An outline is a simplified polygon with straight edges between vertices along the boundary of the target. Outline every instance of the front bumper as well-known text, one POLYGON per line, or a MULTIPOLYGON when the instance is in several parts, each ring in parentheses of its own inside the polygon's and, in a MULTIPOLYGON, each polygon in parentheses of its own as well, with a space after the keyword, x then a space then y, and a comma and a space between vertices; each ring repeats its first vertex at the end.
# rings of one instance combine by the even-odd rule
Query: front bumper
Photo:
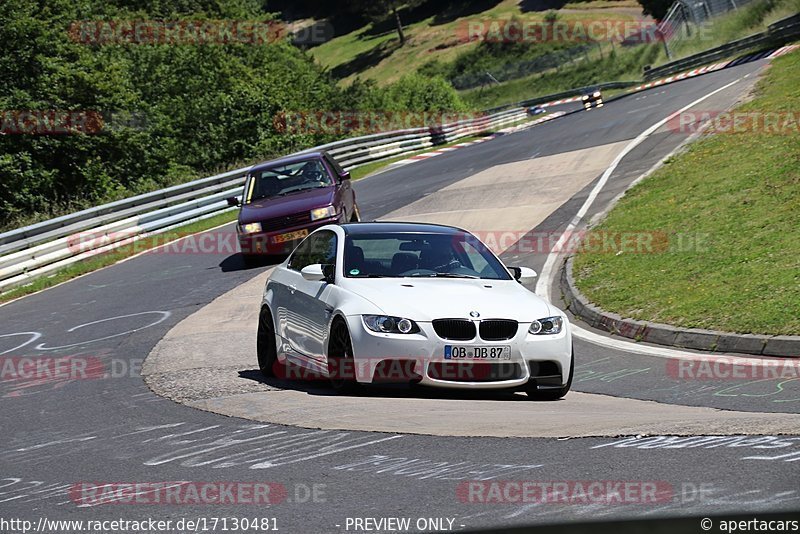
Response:
POLYGON ((309 234, 315 230, 323 226, 340 222, 338 216, 333 218, 321 219, 309 224, 288 227, 273 231, 245 234, 240 231, 237 224, 238 240, 242 254, 247 256, 288 254, 309 234), (305 235, 289 240, 281 241, 283 235, 306 231, 305 235))
POLYGON ((364 383, 374 383, 405 380, 422 385, 446 388, 477 389, 500 389, 521 387, 534 378, 541 389, 565 386, 570 371, 572 352, 570 325, 566 320, 561 333, 553 335, 533 335, 528 333, 529 323, 520 323, 516 334, 512 339, 500 341, 485 341, 477 337, 470 341, 452 341, 439 338, 430 323, 417 323, 421 332, 414 334, 381 334, 367 330, 360 315, 347 316, 353 347, 357 381, 364 383), (487 347, 510 346, 510 360, 453 360, 445 357, 445 348, 446 346, 487 347), (412 371, 412 377, 400 376, 399 371, 412 371))

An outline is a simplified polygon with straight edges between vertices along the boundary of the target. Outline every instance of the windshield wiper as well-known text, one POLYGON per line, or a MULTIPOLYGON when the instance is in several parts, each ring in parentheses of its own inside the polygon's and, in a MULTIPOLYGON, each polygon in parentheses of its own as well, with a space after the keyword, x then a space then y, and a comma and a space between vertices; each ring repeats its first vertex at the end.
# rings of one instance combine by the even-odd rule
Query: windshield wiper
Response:
POLYGON ((437 277, 448 278, 458 278, 475 279, 479 279, 480 277, 475 275, 452 273, 442 273, 436 272, 431 274, 421 273, 416 273, 408 276, 411 277, 429 277, 433 278, 437 277))
POLYGON ((311 190, 328 187, 324 185, 317 185, 319 186, 308 187, 302 188, 280 193, 274 196, 279 197, 287 196, 292 194, 299 193, 311 190))

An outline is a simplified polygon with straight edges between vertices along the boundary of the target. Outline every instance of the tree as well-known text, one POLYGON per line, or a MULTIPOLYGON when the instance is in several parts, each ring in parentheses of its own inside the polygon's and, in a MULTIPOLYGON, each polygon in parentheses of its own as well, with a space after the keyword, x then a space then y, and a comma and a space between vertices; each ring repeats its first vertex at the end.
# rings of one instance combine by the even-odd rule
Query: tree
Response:
POLYGON ((665 17, 670 7, 674 2, 674 0, 638 0, 643 9, 643 14, 651 16, 660 22, 665 17))
POLYGON ((351 3, 351 11, 367 19, 374 23, 379 23, 394 17, 394 19, 401 46, 406 43, 406 37, 404 32, 399 10, 402 8, 409 10, 424 4, 428 0, 356 0, 351 3))

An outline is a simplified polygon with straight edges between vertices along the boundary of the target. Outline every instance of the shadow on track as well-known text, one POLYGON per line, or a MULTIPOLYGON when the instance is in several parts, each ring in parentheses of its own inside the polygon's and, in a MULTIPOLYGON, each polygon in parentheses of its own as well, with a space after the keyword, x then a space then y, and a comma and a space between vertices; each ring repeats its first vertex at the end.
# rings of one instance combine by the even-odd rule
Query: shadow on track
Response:
POLYGON ((247 258, 239 252, 224 259, 219 265, 222 272, 233 272, 260 269, 266 267, 273 267, 283 262, 286 257, 285 255, 267 255, 251 257, 247 258))
POLYGON ((465 390, 436 388, 407 384, 363 385, 355 395, 343 395, 335 391, 326 378, 321 376, 317 379, 297 379, 267 378, 257 369, 239 371, 239 377, 244 379, 258 382, 276 389, 297 391, 316 396, 336 396, 364 398, 422 399, 435 400, 475 400, 508 402, 519 401, 530 402, 529 398, 523 393, 510 390, 465 390))

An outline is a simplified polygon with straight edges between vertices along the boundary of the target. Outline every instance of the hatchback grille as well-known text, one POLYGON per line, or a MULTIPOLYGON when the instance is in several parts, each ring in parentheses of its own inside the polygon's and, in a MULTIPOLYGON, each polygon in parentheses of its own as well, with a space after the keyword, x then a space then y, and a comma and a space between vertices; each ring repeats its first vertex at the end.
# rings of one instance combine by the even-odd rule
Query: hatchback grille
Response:
POLYGON ((439 337, 443 339, 456 340, 464 341, 474 339, 476 332, 474 323, 472 321, 460 319, 437 319, 432 322, 434 330, 439 337))
POLYGON ((310 211, 303 211, 305 212, 268 219, 261 222, 262 227, 262 231, 266 232, 279 230, 307 224, 311 222, 311 218, 310 211))
POLYGON ((512 339, 516 335, 518 328, 518 321, 498 319, 481 321, 479 329, 480 336, 483 340, 490 341, 495 341, 512 339))

